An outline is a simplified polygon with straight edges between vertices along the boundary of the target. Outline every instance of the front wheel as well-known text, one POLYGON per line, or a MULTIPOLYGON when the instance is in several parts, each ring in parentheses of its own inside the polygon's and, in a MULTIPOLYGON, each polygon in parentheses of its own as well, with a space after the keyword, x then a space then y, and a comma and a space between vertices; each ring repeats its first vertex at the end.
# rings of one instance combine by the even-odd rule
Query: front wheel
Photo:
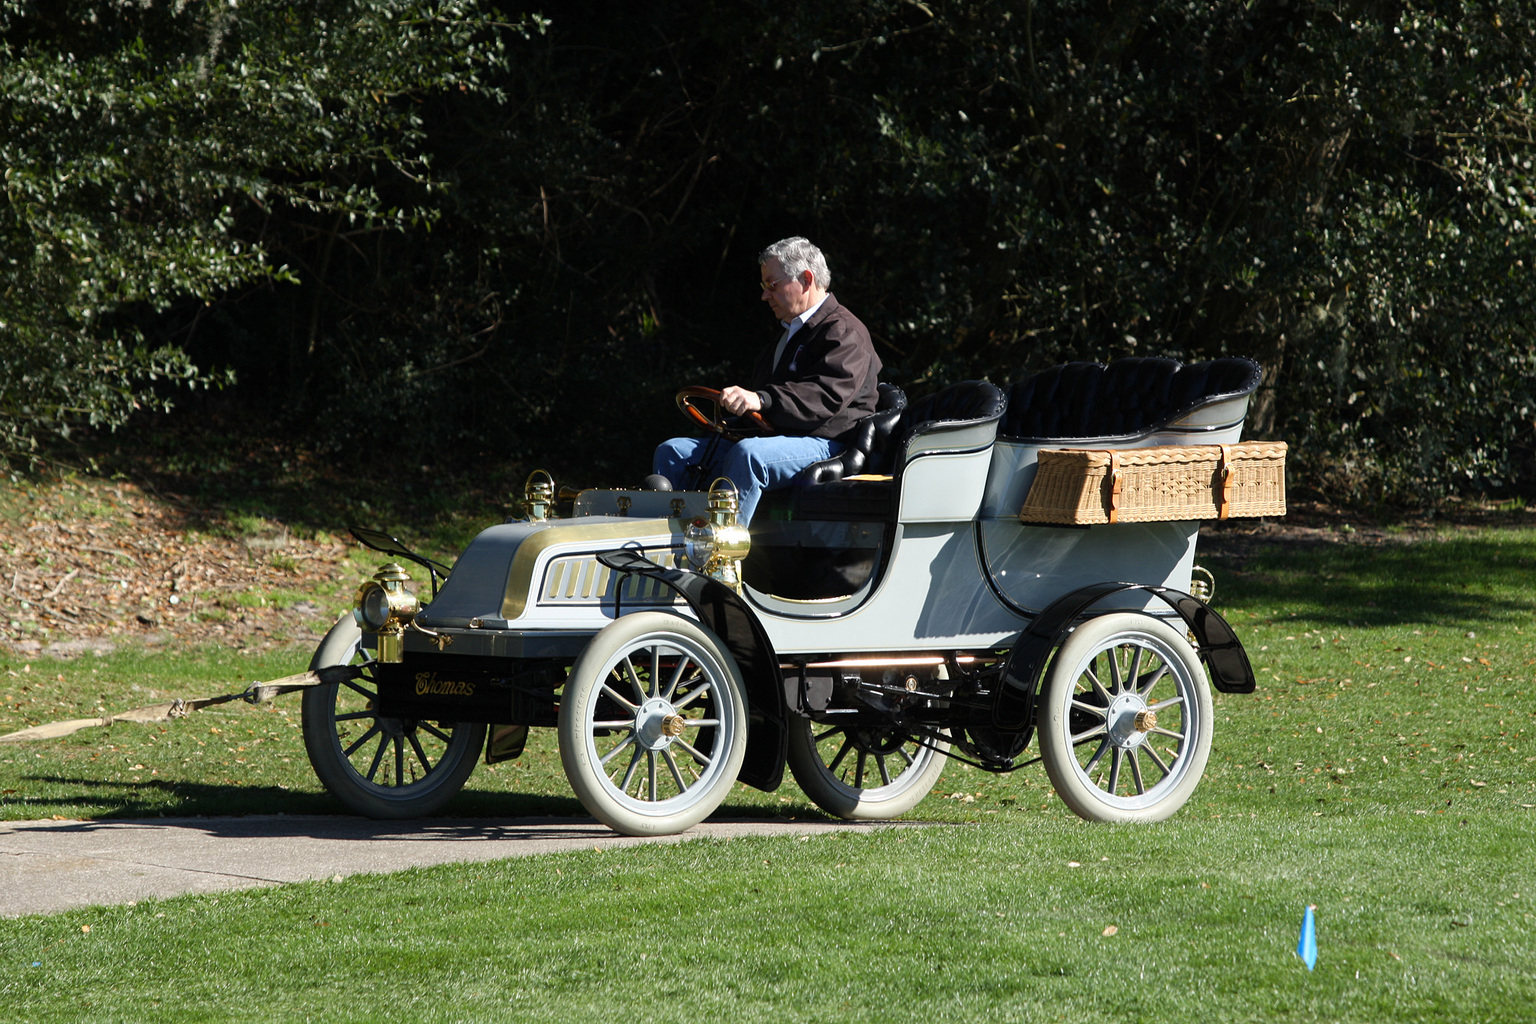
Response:
POLYGON ((593 638, 572 668, 559 705, 558 732, 561 757, 569 783, 589 813, 618 832, 629 835, 666 835, 681 832, 703 820, 721 803, 736 780, 746 750, 747 714, 744 682, 734 658, 711 632, 687 619, 665 612, 634 612, 612 622, 593 638))
POLYGON ((1186 802, 1202 776, 1211 745, 1213 712, 1208 683, 1198 656, 1185 636, 1162 620, 1140 613, 1110 613, 1089 620, 1074 630, 1055 655, 1047 677, 1040 720, 1041 751, 1045 767, 1059 797, 1078 815, 1088 820, 1111 822, 1152 822, 1167 818, 1186 802))
POLYGON ((877 727, 821 725, 806 718, 791 726, 787 756, 792 775, 809 798, 823 810, 849 820, 879 820, 897 817, 913 809, 935 785, 947 759, 948 742, 918 741, 899 731, 877 727))
POLYGON ((403 819, 433 815, 458 793, 473 770, 485 738, 485 724, 406 720, 376 715, 377 690, 358 626, 349 616, 338 621, 319 646, 309 666, 314 670, 349 665, 356 666, 357 676, 344 682, 316 685, 303 690, 302 731, 308 756, 319 780, 349 811, 373 819, 403 819))

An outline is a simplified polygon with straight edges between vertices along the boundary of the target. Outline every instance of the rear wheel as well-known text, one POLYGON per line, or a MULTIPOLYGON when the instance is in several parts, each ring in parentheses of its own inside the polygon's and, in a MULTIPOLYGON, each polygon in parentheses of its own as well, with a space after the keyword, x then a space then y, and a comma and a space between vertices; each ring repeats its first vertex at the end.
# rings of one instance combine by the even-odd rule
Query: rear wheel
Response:
POLYGON ((918 741, 899 731, 874 727, 826 725, 803 719, 791 726, 788 748, 788 764, 797 782, 809 798, 825 811, 850 820, 877 820, 898 817, 914 808, 936 784, 946 761, 947 742, 918 741))
POLYGON ((1048 775, 1062 801, 1084 819, 1111 822, 1151 822, 1169 817, 1187 801, 1203 774, 1212 739, 1212 706, 1208 683, 1197 653, 1183 634, 1164 621, 1142 613, 1110 613, 1086 621, 1071 634, 1056 653, 1048 673, 1040 722, 1041 752, 1048 775))
POLYGON ((589 813, 618 832, 630 835, 666 835, 683 831, 707 817, 723 800, 736 780, 745 753, 747 726, 745 687, 735 659, 712 633, 692 621, 665 612, 635 612, 617 619, 594 636, 571 670, 560 703, 558 729, 561 758, 571 786, 589 813))
POLYGON ((318 779, 350 812, 376 819, 400 819, 434 815, 459 792, 474 768, 485 739, 484 723, 444 723, 381 717, 376 714, 377 690, 359 627, 349 616, 336 623, 312 658, 310 669, 355 665, 359 675, 345 682, 316 685, 303 690, 302 723, 306 749, 318 779))

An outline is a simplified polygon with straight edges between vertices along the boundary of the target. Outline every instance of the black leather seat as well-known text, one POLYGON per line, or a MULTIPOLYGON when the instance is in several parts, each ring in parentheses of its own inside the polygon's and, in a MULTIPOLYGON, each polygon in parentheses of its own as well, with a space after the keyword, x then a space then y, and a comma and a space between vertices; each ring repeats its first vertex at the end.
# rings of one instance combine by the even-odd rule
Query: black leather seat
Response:
POLYGON ((900 475, 909 443, 922 435, 992 422, 1001 417, 1006 400, 1002 390, 985 381, 966 381, 909 404, 895 387, 888 399, 882 391, 882 408, 872 419, 868 435, 837 458, 818 463, 803 471, 794 487, 765 494, 752 522, 753 544, 741 568, 746 583, 754 589, 792 600, 826 600, 853 594, 868 583, 881 563, 897 508, 900 475))
POLYGON ((839 455, 813 464, 802 471, 796 482, 801 486, 827 483, 864 472, 872 456, 880 458, 876 453, 883 453, 908 403, 904 391, 895 385, 883 382, 878 384, 879 395, 875 412, 861 421, 844 440, 846 447, 839 455))
POLYGON ((819 478, 810 472, 827 464, 819 463, 802 473, 795 490, 789 517, 827 521, 882 521, 895 518, 897 485, 909 445, 919 435, 966 427, 1001 418, 1008 400, 1002 390, 988 381, 959 382, 907 405, 889 427, 878 434, 864 461, 862 475, 892 478, 853 480, 841 475, 831 479, 819 478))
POLYGON ((884 468, 875 468, 872 459, 870 472, 898 474, 911 441, 920 434, 975 425, 998 419, 1003 416, 1007 405, 1007 396, 999 387, 985 380, 968 380, 949 386, 911 404, 903 414, 894 433, 895 441, 883 454, 884 468))
POLYGON ((1011 385, 1006 412, 999 426, 999 436, 1012 439, 1047 440, 1126 437, 1147 433, 1203 405, 1252 393, 1260 382, 1261 368, 1253 359, 1226 357, 1185 365, 1165 357, 1132 357, 1104 364, 1077 361, 1053 367, 1011 385))

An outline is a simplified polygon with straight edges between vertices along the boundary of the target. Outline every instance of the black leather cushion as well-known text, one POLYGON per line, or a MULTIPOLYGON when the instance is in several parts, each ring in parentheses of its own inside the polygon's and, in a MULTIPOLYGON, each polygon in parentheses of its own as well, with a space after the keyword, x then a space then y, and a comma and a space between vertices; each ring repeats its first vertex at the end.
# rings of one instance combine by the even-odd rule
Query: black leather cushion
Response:
POLYGON ((778 500, 770 502, 777 491, 765 496, 757 514, 762 516, 765 506, 773 518, 788 518, 863 522, 887 520, 895 515, 896 489, 890 480, 851 480, 844 478, 860 474, 893 475, 899 470, 898 460, 915 434, 936 425, 958 426, 999 418, 1006 404, 1006 394, 996 386, 985 381, 964 381, 947 387, 910 404, 904 404, 893 419, 885 420, 890 411, 878 412, 870 419, 882 419, 859 469, 842 472, 828 464, 839 460, 827 460, 802 471, 797 487, 778 500))
POLYGON ((1176 415, 1212 401, 1252 394, 1261 383, 1262 367, 1251 359, 1239 357, 1227 357, 1186 365, 1179 370, 1170 385, 1170 403, 1176 415))
POLYGON ((796 482, 802 485, 815 485, 828 483, 865 472, 872 451, 884 448, 907 405, 906 395, 898 386, 882 382, 878 386, 877 411, 862 420, 840 440, 847 446, 839 455, 813 464, 802 471, 796 482))
POLYGON ((1000 424, 999 433, 1004 436, 1025 437, 1058 437, 1087 436, 1081 432, 1091 420, 1105 366, 1095 362, 1072 362, 1052 367, 1016 383, 1009 388, 1008 408, 1000 424))
POLYGON ((1000 436, 1036 440, 1114 437, 1144 433, 1209 402, 1251 393, 1258 385, 1262 370, 1256 362, 1242 357, 1228 357, 1182 366, 1176 360, 1158 357, 1137 357, 1118 360, 1106 366, 1095 363, 1069 363, 1051 368, 1010 386, 1007 411, 1000 426, 1000 436))
POLYGON ((1007 403, 1007 396, 1001 389, 987 381, 969 380, 951 385, 908 405, 891 436, 892 442, 872 453, 866 471, 872 473, 892 474, 899 468, 897 462, 913 437, 920 432, 935 425, 961 426, 996 419, 1002 415, 1007 403))

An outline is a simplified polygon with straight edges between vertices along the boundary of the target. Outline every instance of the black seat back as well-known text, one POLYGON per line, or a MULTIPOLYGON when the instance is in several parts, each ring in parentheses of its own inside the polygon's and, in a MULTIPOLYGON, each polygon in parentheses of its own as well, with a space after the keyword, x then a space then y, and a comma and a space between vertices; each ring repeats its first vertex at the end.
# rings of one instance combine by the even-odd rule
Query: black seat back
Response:
POLYGON ((969 380, 954 384, 907 405, 887 443, 872 452, 865 471, 870 473, 893 474, 899 469, 909 444, 916 435, 936 429, 961 427, 999 418, 1006 407, 1007 397, 1001 389, 987 381, 969 380))
POLYGON ((800 485, 814 485, 827 483, 866 472, 872 454, 885 448, 907 405, 907 398, 903 390, 892 384, 881 382, 878 386, 878 395, 876 411, 862 420, 842 439, 846 447, 839 455, 813 464, 802 471, 799 480, 800 485))
POLYGON ((1262 369, 1252 359, 1227 357, 1181 366, 1177 360, 1159 357, 1134 357, 1114 361, 1108 365, 1080 362, 1058 365, 1010 386, 1008 407, 999 429, 1000 436, 1027 439, 1070 439, 1117 437, 1146 433, 1208 403, 1251 393, 1258 385, 1262 369))

